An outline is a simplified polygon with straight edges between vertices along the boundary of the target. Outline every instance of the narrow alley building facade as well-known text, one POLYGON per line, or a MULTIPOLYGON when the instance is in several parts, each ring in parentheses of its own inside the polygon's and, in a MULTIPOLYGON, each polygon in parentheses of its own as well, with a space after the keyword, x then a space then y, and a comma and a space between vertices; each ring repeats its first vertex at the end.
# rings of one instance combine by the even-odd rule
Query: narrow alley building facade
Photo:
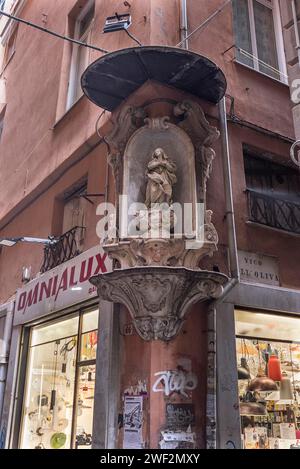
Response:
POLYGON ((0 280, 0 410, 1 414, 0 445, 4 448, 88 448, 221 449, 289 448, 300 440, 300 172, 290 157, 291 146, 299 138, 296 109, 291 97, 292 80, 300 76, 293 40, 292 2, 288 0, 163 0, 110 1, 106 0, 17 0, 0 2, 0 10, 76 41, 66 40, 4 16, 0 17, 1 50, 0 55, 0 280), (156 239, 153 244, 105 233, 103 202, 117 207, 121 227, 124 213, 118 204, 120 194, 128 196, 129 202, 148 203, 159 197, 151 184, 158 160, 169 203, 190 202, 195 223, 197 201, 204 207, 205 246, 190 252, 177 240, 156 239), (130 16, 131 26, 104 34, 103 28, 116 13, 130 16), (47 244, 21 242, 23 237, 42 238, 47 244))

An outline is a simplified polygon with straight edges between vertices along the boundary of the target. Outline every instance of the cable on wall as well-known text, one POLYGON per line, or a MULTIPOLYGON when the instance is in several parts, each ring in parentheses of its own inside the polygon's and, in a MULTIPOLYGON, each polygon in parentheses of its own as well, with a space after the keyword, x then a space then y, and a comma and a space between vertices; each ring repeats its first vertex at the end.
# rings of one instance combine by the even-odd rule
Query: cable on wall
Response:
POLYGON ((83 46, 90 49, 105 53, 108 53, 108 51, 102 48, 83 42, 77 40, 60 34, 31 22, 15 16, 5 12, 2 10, 0 10, 0 16, 2 15, 17 22, 21 23, 53 36, 78 45, 83 46))
POLYGON ((180 47, 184 42, 185 44, 187 40, 197 32, 199 31, 209 24, 211 20, 213 20, 218 14, 222 12, 227 5, 232 2, 232 0, 228 0, 220 7, 202 23, 190 33, 174 47, 180 47))
POLYGON ((124 30, 131 39, 133 40, 141 47, 143 46, 141 42, 133 35, 126 29, 124 29, 124 30))

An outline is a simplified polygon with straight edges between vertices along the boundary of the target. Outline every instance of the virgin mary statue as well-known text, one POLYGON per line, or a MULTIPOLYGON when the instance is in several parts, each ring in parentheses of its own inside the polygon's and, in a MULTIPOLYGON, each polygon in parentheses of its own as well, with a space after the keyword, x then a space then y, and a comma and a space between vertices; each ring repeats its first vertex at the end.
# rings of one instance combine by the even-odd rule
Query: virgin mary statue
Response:
POLYGON ((154 152, 150 161, 148 164, 146 174, 148 181, 146 191, 146 196, 145 205, 149 208, 154 204, 159 204, 166 203, 170 206, 173 202, 172 198, 173 186, 177 182, 176 171, 177 168, 175 163, 169 159, 163 149, 157 148, 154 152))

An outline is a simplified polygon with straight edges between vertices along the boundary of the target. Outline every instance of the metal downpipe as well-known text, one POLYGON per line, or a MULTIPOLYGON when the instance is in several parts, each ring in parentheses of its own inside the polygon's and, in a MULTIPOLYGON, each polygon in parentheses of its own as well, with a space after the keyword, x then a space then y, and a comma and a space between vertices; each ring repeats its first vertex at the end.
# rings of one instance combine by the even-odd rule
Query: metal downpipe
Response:
POLYGON ((216 307, 221 304, 234 287, 240 281, 235 221, 232 187, 231 169, 228 132, 226 106, 226 98, 224 97, 219 103, 219 113, 221 137, 222 156, 225 199, 228 244, 230 269, 231 278, 224 288, 222 295, 210 305, 208 312, 208 356, 207 379, 207 399, 206 410, 207 415, 206 444, 207 449, 217 449, 217 360, 216 356, 217 350, 216 325, 216 307))

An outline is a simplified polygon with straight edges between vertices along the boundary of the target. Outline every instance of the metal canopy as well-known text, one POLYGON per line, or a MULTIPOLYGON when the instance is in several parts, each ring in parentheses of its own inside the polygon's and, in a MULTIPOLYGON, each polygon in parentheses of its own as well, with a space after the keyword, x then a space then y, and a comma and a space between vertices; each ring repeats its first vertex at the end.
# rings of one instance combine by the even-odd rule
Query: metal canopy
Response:
POLYGON ((215 104, 219 102, 226 92, 227 85, 225 76, 219 67, 206 57, 183 49, 161 46, 147 46, 145 47, 137 47, 119 50, 105 55, 90 65, 83 74, 81 80, 82 88, 87 97, 98 106, 109 111, 113 111, 129 96, 150 79, 166 85, 174 87, 215 104))

